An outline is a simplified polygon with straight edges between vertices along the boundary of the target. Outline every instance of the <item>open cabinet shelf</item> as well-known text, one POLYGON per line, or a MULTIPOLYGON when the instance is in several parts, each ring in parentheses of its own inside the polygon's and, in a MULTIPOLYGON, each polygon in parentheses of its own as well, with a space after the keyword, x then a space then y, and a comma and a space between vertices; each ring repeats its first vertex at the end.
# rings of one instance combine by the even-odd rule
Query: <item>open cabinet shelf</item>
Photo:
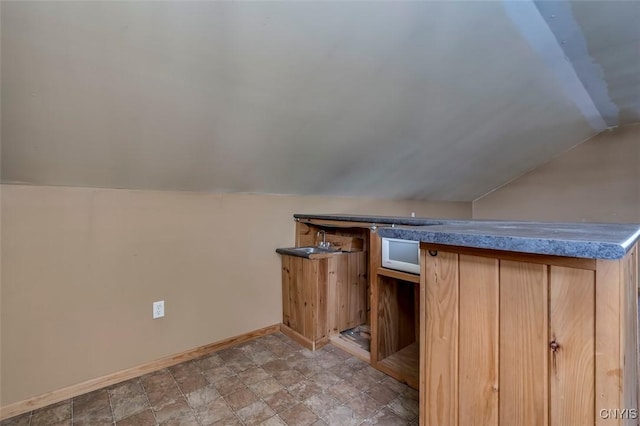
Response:
POLYGON ((374 304, 372 314, 376 317, 375 326, 377 332, 372 342, 372 364, 376 368, 416 389, 419 385, 419 277, 395 271, 378 268, 378 272, 392 272, 388 274, 378 274, 374 291, 374 304), (401 279, 410 277, 411 281, 401 279))
POLYGON ((414 342, 398 351, 379 361, 379 366, 386 370, 395 372, 406 381, 409 386, 417 389, 419 376, 419 342, 414 342))

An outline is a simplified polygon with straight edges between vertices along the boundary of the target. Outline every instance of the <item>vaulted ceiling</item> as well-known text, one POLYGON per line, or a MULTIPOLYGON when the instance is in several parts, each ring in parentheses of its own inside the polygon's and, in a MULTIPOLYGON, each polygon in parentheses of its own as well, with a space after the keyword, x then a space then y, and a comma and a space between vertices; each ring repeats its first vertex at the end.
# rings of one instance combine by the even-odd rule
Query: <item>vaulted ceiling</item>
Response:
POLYGON ((514 2, 64 2, 1 2, 2 182, 128 188, 340 195, 470 201, 609 127, 640 121, 640 1, 514 2))

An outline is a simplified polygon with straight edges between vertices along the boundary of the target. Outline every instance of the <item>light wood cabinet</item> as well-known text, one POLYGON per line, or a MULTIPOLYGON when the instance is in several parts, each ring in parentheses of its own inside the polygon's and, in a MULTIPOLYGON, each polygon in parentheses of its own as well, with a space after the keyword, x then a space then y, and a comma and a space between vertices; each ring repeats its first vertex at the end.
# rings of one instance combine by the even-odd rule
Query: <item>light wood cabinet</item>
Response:
POLYGON ((419 347, 420 337, 419 290, 420 276, 387 269, 381 267, 381 240, 372 223, 332 221, 307 219, 296 222, 296 246, 316 245, 318 241, 318 230, 326 231, 326 238, 335 247, 362 249, 356 261, 352 260, 349 267, 329 266, 330 270, 335 268, 335 284, 329 285, 328 321, 334 321, 335 326, 330 324, 328 337, 338 336, 340 332, 364 324, 370 325, 370 352, 362 350, 360 346, 348 343, 341 339, 332 339, 333 343, 368 362, 375 368, 418 390, 419 376, 419 347), (347 280, 352 284, 342 285, 347 280))
POLYGON ((371 292, 371 347, 370 362, 373 367, 416 389, 419 387, 420 304, 419 291, 420 276, 414 274, 383 268, 381 264, 381 239, 376 232, 371 231, 370 238, 370 254, 369 269, 371 292))
POLYGON ((299 342, 313 350, 326 344, 328 340, 327 319, 327 294, 328 258, 318 259, 308 259, 294 256, 282 255, 282 268, 283 325, 290 329, 282 328, 286 332, 299 342))
POLYGON ((282 255, 282 276, 283 332, 310 349, 314 350, 326 344, 331 336, 345 329, 351 328, 366 322, 367 308, 366 256, 364 252, 344 252, 329 255, 323 258, 311 259, 286 255, 282 255))
POLYGON ((420 322, 420 425, 532 425, 638 425, 638 365, 637 246, 622 259, 617 261, 567 258, 423 244, 421 245, 420 322))

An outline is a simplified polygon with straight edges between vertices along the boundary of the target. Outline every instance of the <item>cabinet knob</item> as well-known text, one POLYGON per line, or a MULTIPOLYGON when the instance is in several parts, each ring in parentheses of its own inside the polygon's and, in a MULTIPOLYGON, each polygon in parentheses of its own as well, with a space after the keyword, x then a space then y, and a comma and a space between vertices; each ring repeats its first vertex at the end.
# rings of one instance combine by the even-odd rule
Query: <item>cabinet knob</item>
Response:
POLYGON ((558 352, 560 348, 560 344, 557 342, 555 338, 549 343, 549 346, 552 351, 552 370, 554 375, 557 374, 557 358, 558 352))

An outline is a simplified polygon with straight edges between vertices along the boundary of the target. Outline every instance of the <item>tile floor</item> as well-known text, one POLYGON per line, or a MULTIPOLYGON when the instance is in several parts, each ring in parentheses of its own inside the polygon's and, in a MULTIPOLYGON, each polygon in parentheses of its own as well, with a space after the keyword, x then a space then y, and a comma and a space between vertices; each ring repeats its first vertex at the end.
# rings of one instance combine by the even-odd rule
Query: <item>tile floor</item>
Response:
POLYGON ((3 421, 0 425, 135 425, 297 425, 415 425, 418 420, 418 392, 374 369, 367 364, 330 344, 315 353, 305 349, 281 333, 276 333, 187 362, 3 421))

